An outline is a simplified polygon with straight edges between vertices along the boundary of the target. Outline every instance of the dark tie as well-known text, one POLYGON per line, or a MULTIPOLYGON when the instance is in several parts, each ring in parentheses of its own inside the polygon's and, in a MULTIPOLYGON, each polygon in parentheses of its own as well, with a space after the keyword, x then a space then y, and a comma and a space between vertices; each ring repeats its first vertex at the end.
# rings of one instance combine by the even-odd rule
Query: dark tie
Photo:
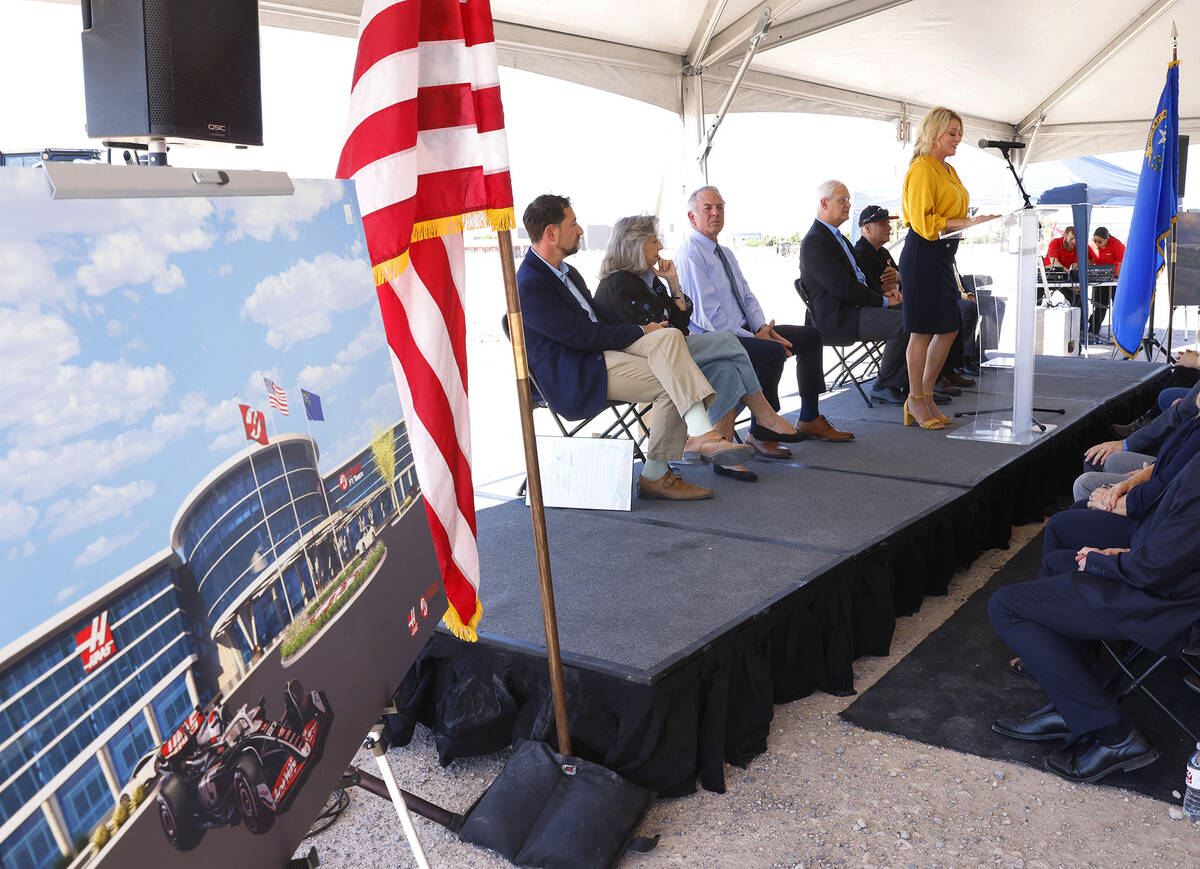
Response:
POLYGON ((753 331, 743 304, 741 300, 737 282, 731 267, 725 254, 719 245, 714 245, 714 249, 715 253, 722 265, 730 285, 731 290, 735 301, 742 315, 743 327, 749 330, 753 331))

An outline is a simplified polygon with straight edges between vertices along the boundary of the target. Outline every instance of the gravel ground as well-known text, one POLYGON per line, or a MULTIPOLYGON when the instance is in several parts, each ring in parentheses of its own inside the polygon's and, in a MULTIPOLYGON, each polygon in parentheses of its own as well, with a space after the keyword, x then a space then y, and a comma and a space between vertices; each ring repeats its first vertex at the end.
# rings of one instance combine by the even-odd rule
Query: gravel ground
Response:
MULTIPOLYGON (((1200 867, 1200 829, 1171 815, 1172 805, 1111 788, 1068 784, 1050 774, 864 730, 843 722, 837 714, 854 699, 817 694, 777 708, 767 751, 744 769, 727 767, 727 794, 704 793, 654 802, 639 832, 662 837, 654 852, 627 856, 622 867, 780 867, 786 869, 821 867, 1004 867, 1008 869, 1049 869, 1053 867, 1200 867)), ((330 830, 303 844, 316 846, 322 866, 336 869, 415 866, 391 804, 355 789, 348 809, 330 830)), ((428 731, 420 727, 411 745, 388 753, 400 786, 455 811, 464 811, 502 770, 507 753, 459 761, 441 769, 428 731)), ((984 552, 969 569, 956 575, 945 598, 926 598, 919 614, 898 620, 891 656, 857 661, 855 687, 864 691, 939 625, 1041 528, 1032 524, 1014 530, 1011 548, 984 552)), ((418 818, 415 822, 431 867, 505 867, 511 864, 491 852, 465 844, 439 826, 418 818)), ((361 752, 354 763, 369 772, 377 769, 371 755, 361 752)))

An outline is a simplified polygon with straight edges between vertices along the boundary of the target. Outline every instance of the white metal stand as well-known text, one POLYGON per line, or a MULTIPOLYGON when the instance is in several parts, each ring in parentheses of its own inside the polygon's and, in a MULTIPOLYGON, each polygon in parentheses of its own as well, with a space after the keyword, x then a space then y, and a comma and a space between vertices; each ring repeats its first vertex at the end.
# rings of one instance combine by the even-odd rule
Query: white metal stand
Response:
POLYGON ((384 726, 381 721, 373 727, 364 741, 364 747, 370 749, 378 764, 381 777, 385 783, 419 869, 429 869, 428 862, 403 796, 386 757, 388 743, 384 733, 384 726))

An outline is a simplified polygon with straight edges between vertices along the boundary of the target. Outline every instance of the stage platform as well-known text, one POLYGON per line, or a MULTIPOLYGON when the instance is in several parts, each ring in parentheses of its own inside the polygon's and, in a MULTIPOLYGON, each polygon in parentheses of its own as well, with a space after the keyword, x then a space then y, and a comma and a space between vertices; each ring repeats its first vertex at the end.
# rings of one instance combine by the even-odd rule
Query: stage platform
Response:
MULTIPOLYGON (((752 462, 761 479, 754 485, 716 476, 705 466, 685 467, 684 478, 716 489, 714 500, 688 504, 634 499, 632 512, 549 509, 547 519, 559 627, 575 750, 662 794, 687 794, 699 783, 711 790, 724 790, 724 763, 744 763, 764 749, 773 706, 818 689, 840 694, 853 693, 852 661, 861 654, 887 655, 896 616, 915 612, 925 594, 943 594, 950 576, 986 548, 1006 545, 1013 524, 1039 519, 1047 505, 1068 492, 1086 446, 1109 438, 1107 424, 1134 417, 1152 400, 1161 366, 1129 361, 1038 357, 1034 406, 1065 409, 1043 419, 1058 427, 1030 447, 950 439, 946 434, 967 424, 959 419, 941 433, 902 426, 898 407, 867 407, 853 389, 822 399, 822 410, 837 427, 855 432, 855 442, 836 444, 809 441, 793 446, 793 460, 752 462)), ((554 742, 530 514, 516 499, 478 513, 484 615, 480 643, 468 646, 439 631, 401 686, 392 726, 397 743, 406 743, 417 720, 433 728, 441 759, 494 751, 524 737, 554 742)), ((942 411, 975 409, 975 396, 970 389, 942 411)))

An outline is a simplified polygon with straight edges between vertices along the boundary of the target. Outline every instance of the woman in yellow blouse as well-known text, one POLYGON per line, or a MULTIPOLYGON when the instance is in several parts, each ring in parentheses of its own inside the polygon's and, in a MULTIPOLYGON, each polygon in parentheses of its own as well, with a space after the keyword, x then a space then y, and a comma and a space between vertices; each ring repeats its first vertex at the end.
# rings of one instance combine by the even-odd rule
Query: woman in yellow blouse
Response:
POLYGON ((954 257, 959 241, 942 239, 942 233, 951 233, 990 219, 997 215, 968 217, 969 194, 945 158, 953 156, 963 135, 962 117, 945 107, 932 108, 921 121, 911 163, 902 188, 903 221, 910 227, 899 262, 904 301, 903 312, 905 329, 910 333, 907 355, 910 390, 904 413, 905 426, 915 422, 923 429, 940 429, 951 420, 937 411, 933 398, 934 386, 958 329, 958 285, 954 272, 954 257))

